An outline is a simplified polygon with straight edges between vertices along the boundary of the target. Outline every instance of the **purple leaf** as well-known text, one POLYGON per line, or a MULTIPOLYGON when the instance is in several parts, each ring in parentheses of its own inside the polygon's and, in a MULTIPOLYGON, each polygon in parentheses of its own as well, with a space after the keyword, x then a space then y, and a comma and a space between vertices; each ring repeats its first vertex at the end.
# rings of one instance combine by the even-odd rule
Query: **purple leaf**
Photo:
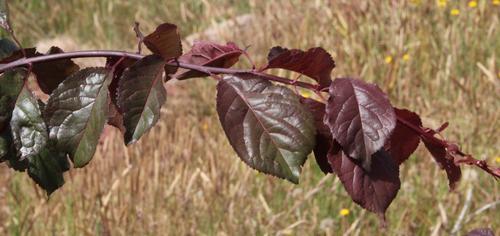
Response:
MULTIPOLYGON (((415 151, 419 144, 420 140, 420 135, 405 125, 398 121, 394 130, 390 138, 385 146, 385 150, 389 152, 398 165, 399 165, 406 161, 413 152, 415 151)), ((421 127, 422 123, 420 117, 415 113, 405 109, 394 108, 395 113, 398 118, 403 119, 407 122, 417 127, 421 127)))
MULTIPOLYGON (((235 43, 230 42, 225 45, 221 45, 210 42, 204 41, 196 41, 190 51, 183 55, 178 58, 179 62, 187 63, 196 65, 205 66, 224 68, 228 68, 234 65, 238 61, 240 56, 244 52, 235 43)), ((191 78, 208 76, 208 74, 201 72, 193 70, 185 69, 180 68, 174 77, 180 80, 191 78)))
POLYGON ((455 189, 457 184, 461 177, 461 170, 459 166, 454 162, 454 158, 448 158, 448 156, 445 145, 442 144, 433 139, 427 138, 425 136, 421 136, 425 146, 431 154, 436 162, 439 164, 440 168, 446 171, 449 182, 449 186, 451 190, 455 189))
POLYGON ((316 144, 313 150, 316 161, 321 170, 326 174, 333 173, 333 171, 328 161, 327 155, 330 148, 332 144, 333 139, 329 129, 323 121, 325 113, 325 104, 309 98, 305 98, 301 97, 301 103, 305 105, 312 114, 314 119, 316 130, 316 144))
POLYGON ((180 37, 177 26, 169 23, 165 23, 158 26, 154 32, 146 36, 143 41, 147 48, 151 50, 153 53, 162 57, 166 60, 179 57, 182 53, 182 47, 180 37))
POLYGON ((164 60, 160 57, 156 55, 149 55, 138 61, 124 72, 119 84, 118 91, 118 106, 123 115, 123 124, 126 130, 124 135, 126 144, 130 144, 135 142, 155 125, 159 118, 161 106, 166 102, 166 91, 163 85, 163 72, 165 64, 164 60))
POLYGON ((243 78, 234 76, 227 76, 217 85, 217 110, 221 124, 231 145, 241 159, 251 167, 259 171, 288 180, 294 183, 298 183, 300 173, 303 165, 314 146, 315 129, 313 119, 310 113, 300 102, 297 96, 288 88, 281 86, 276 86, 266 80, 251 76, 243 78))
MULTIPOLYGON (((74 63, 71 59, 60 59, 62 60, 48 61, 49 62, 35 63, 33 66, 33 71, 36 76, 37 81, 41 89, 44 93, 49 94, 64 80, 70 75, 74 73, 80 69, 78 65, 74 63)), ((63 53, 63 50, 57 47, 51 47, 45 55, 49 55, 63 53)))
POLYGON ((334 80, 329 89, 330 97, 326 109, 327 116, 325 118, 328 125, 334 138, 342 147, 348 156, 360 161, 361 165, 369 172, 371 165, 371 155, 381 149, 388 139, 396 125, 396 117, 393 109, 386 95, 375 85, 364 82, 356 79, 343 78, 334 80))
POLYGON ((385 212, 397 194, 400 188, 399 169, 397 165, 385 151, 381 150, 372 155, 372 167, 370 171, 366 171, 358 160, 353 159, 349 157, 342 151, 331 150, 328 155, 329 162, 331 163, 333 169, 337 174, 348 194, 351 196, 352 200, 362 207, 379 215, 385 223, 385 212))
POLYGON ((296 72, 310 77, 318 82, 321 88, 325 88, 329 86, 331 82, 331 72, 335 67, 335 63, 329 53, 320 47, 312 48, 305 52, 298 49, 288 49, 277 46, 271 49, 268 55, 268 64, 260 70, 264 70, 272 68, 277 68, 295 71, 296 72))
POLYGON ((466 236, 495 236, 494 231, 488 228, 478 228, 480 229, 475 229, 469 232, 468 232, 466 236))

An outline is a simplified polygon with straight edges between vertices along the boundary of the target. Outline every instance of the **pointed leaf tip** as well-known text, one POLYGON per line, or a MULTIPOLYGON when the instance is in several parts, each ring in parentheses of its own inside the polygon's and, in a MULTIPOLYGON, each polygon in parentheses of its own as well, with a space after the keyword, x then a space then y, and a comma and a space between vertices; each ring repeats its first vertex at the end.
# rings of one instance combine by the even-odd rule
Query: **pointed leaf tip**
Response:
MULTIPOLYGON (((205 66, 225 68, 229 68, 235 64, 239 59, 240 55, 244 52, 235 43, 229 42, 225 45, 221 45, 214 43, 206 41, 195 41, 193 46, 191 50, 185 54, 179 57, 179 62, 187 63, 196 65, 205 66)), ((180 80, 191 78, 208 76, 208 74, 194 70, 184 69, 180 68, 174 77, 180 80)))
POLYGON ((86 68, 70 76, 61 83, 51 94, 45 109, 44 114, 48 126, 50 131, 49 134, 50 140, 54 141, 58 149, 67 152, 72 160, 75 167, 82 167, 88 164, 95 153, 99 138, 105 125, 108 114, 108 107, 109 101, 108 88, 112 78, 112 74, 106 68, 86 68))
POLYGON ((227 76, 217 85, 217 110, 221 124, 231 145, 241 159, 251 167, 261 172, 289 180, 294 183, 298 183, 302 166, 314 146, 315 129, 313 117, 300 103, 298 97, 289 89, 285 87, 272 85, 269 81, 250 76, 243 78, 232 76, 227 76))
POLYGON ((124 72, 122 77, 119 82, 118 89, 118 99, 117 104, 123 115, 123 124, 125 128, 125 143, 130 144, 135 142, 155 125, 159 119, 160 115, 160 110, 162 106, 166 101, 166 91, 163 85, 163 75, 165 63, 161 57, 155 55, 151 55, 145 57, 134 64, 124 72))
POLYGON ((143 41, 147 48, 151 50, 155 54, 160 56, 167 60, 178 57, 182 55, 182 48, 181 41, 177 26, 169 23, 165 23, 158 26, 154 32, 146 36, 143 41))
POLYGON ((277 46, 271 49, 268 55, 268 63, 261 70, 276 68, 290 70, 304 75, 316 80, 321 88, 327 88, 331 83, 331 72, 335 67, 335 63, 331 56, 327 51, 320 47, 311 48, 307 51, 303 51, 298 49, 288 49, 277 46))
POLYGON ((330 97, 326 109, 327 116, 325 118, 334 139, 339 142, 343 149, 349 157, 359 160, 364 168, 369 171, 371 167, 371 156, 376 152, 382 148, 390 136, 396 125, 396 116, 387 96, 377 86, 357 79, 342 78, 334 80, 329 89, 330 97))

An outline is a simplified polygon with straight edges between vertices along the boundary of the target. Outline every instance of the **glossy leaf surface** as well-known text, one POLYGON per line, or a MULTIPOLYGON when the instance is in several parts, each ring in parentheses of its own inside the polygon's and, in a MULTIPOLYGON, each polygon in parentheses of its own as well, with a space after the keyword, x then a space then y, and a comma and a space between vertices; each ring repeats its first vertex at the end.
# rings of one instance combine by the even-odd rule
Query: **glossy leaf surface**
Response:
POLYGON ((301 167, 314 146, 315 129, 313 118, 310 113, 299 101, 298 97, 289 89, 285 87, 272 85, 269 81, 252 77, 243 78, 232 76, 228 76, 218 83, 217 90, 217 111, 223 128, 230 143, 241 159, 251 167, 259 171, 289 180, 294 183, 298 183, 301 167))
POLYGON ((338 141, 348 156, 358 160, 362 163, 363 168, 370 171, 371 165, 371 155, 381 149, 391 134, 396 125, 396 117, 393 109, 386 95, 375 85, 356 79, 343 78, 334 80, 329 89, 330 96, 326 110, 327 114, 326 121, 330 129, 334 139, 338 141))
POLYGON ((49 99, 44 112, 45 117, 50 130, 50 139, 54 141, 59 149, 69 153, 75 167, 84 167, 91 159, 95 152, 97 144, 107 118, 108 110, 108 87, 111 81, 111 76, 108 70, 103 68, 86 68, 72 75, 65 80, 54 90, 49 99))
POLYGON ((17 98, 10 123, 13 140, 21 160, 38 154, 43 149, 44 149, 48 139, 47 127, 42 116, 38 102, 29 89, 24 85, 17 98))
POLYGON ((49 195, 64 184, 63 173, 69 169, 69 163, 66 154, 58 152, 52 149, 52 147, 45 147, 38 155, 28 158, 28 175, 42 188, 47 192, 47 195, 49 195))
POLYGON ((123 115, 123 122, 125 129, 125 142, 128 144, 134 143, 152 127, 156 124, 160 116, 160 112, 161 106, 166 102, 166 91, 163 85, 163 71, 165 63, 161 57, 155 55, 151 55, 140 60, 125 71, 119 83, 118 92, 118 105, 123 115))

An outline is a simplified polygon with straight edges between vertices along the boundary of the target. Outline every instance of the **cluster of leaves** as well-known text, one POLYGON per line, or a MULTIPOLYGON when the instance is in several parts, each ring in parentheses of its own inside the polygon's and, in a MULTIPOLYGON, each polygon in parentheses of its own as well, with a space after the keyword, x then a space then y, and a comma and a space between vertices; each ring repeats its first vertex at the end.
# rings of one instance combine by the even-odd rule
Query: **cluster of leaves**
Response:
POLYGON ((500 171, 463 153, 456 145, 437 136, 447 125, 435 130, 423 127, 420 117, 414 112, 392 106, 386 94, 375 85, 354 78, 330 78, 335 63, 329 53, 321 48, 312 48, 306 51, 276 47, 270 50, 267 63, 257 69, 243 70, 230 69, 246 52, 233 43, 222 45, 201 41, 195 43, 189 52, 183 54, 178 29, 174 24, 165 23, 144 38, 137 27, 136 32, 139 38, 139 50, 143 43, 153 54, 148 55, 103 51, 67 53, 56 47, 43 55, 32 48, 22 48, 6 38, 0 41, 0 121, 0 158, 15 170, 26 171, 33 180, 50 194, 64 184, 63 173, 72 167, 81 168, 88 164, 95 153, 99 138, 106 124, 113 125, 122 132, 127 145, 135 143, 156 124, 167 96, 164 83, 174 78, 180 80, 209 76, 218 80, 216 104, 220 122, 231 145, 237 154, 248 166, 264 173, 298 183, 302 168, 309 154, 313 152, 319 166, 323 172, 337 175, 354 202, 384 218, 384 213, 400 189, 399 169, 422 141, 440 167, 446 171, 451 189, 461 177, 460 164, 476 165, 497 178, 500 171), (73 57, 108 56, 106 66, 80 69, 71 59, 73 57), (309 78, 313 83, 278 77, 265 72, 274 68, 292 71, 309 78), (302 97, 289 87, 298 87, 313 90, 321 100, 302 97), (32 88, 37 86, 49 99, 34 95, 32 88), (36 79, 31 84, 29 74, 36 79))

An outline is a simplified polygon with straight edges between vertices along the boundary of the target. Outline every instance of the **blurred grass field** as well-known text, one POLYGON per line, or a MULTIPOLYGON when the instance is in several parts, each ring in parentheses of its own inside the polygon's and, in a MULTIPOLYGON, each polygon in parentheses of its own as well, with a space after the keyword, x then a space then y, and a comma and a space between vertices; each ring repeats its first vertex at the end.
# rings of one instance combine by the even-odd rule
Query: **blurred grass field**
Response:
MULTIPOLYGON (((71 171, 66 175, 67 183, 49 199, 25 174, 15 173, 2 164, 0 186, 0 235, 343 235, 449 235, 457 224, 459 236, 477 227, 490 227, 500 236, 500 185, 490 176, 469 167, 463 168, 464 176, 456 192, 449 193, 445 174, 421 147, 401 169, 402 188, 387 212, 389 228, 380 229, 377 217, 363 210, 352 202, 334 175, 324 176, 311 158, 306 164, 298 186, 251 170, 240 161, 225 138, 216 116, 214 81, 205 79, 196 80, 175 82, 168 86, 169 97, 158 125, 137 144, 125 148, 122 138, 114 131, 109 134, 88 167, 71 171), (456 220, 465 208, 465 215, 459 225, 456 220)), ((335 77, 354 76, 376 83, 388 93, 395 105, 412 109, 421 114, 427 126, 436 127, 447 120, 451 123, 444 135, 461 144, 463 149, 498 166, 500 159, 500 3, 496 0, 462 1, 412 1, 308 0, 299 1, 233 0, 153 0, 133 1, 111 0, 11 0, 11 18, 19 37, 26 47, 57 38, 64 50, 75 50, 86 48, 135 50, 136 39, 132 29, 134 21, 140 21, 143 32, 150 32, 159 24, 166 21, 179 25, 183 36, 202 31, 242 15, 250 16, 250 22, 213 35, 219 42, 234 41, 242 47, 250 45, 249 53, 259 65, 264 62, 268 49, 275 45, 304 49, 321 45, 331 53, 336 61, 335 77)), ((238 66, 249 67, 243 59, 238 66)))

